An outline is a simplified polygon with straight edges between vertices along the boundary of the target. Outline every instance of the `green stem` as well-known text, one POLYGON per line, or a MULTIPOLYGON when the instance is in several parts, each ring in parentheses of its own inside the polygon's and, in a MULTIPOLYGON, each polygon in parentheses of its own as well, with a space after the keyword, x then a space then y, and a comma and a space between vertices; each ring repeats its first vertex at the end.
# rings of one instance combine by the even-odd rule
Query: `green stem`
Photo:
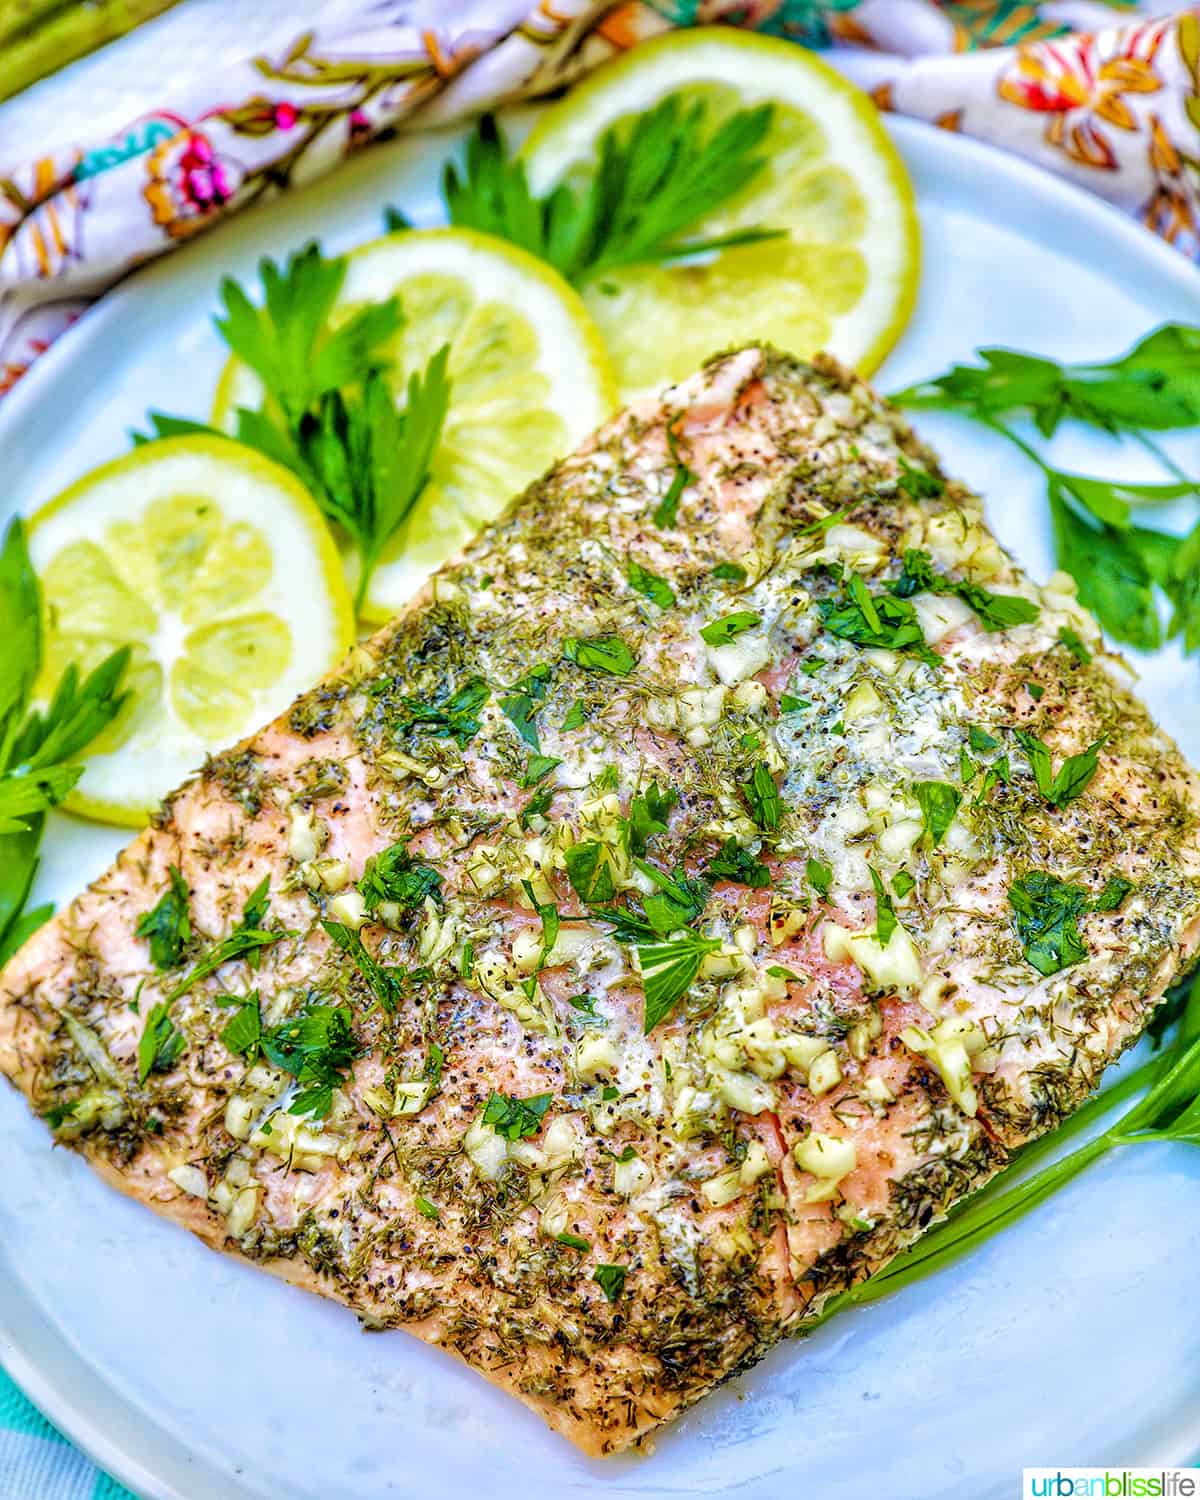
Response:
POLYGON ((1131 435, 1150 453, 1163 468, 1181 482, 1191 485, 1194 491, 1200 494, 1200 482, 1181 468, 1168 453, 1167 453, 1142 430, 1131 430, 1131 435))

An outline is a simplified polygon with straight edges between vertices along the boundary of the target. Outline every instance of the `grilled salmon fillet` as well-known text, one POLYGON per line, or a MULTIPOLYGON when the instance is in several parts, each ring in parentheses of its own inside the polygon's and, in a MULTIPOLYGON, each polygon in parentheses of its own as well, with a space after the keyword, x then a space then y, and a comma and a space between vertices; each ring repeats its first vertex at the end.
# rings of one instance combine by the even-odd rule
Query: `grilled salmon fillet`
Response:
POLYGON ((208 763, 100 879, 29 941, 0 977, 0 1066, 54 1130, 111 1182, 218 1248, 457 1353, 593 1455, 624 1449, 810 1319, 828 1297, 864 1278, 1077 1105, 1134 1037, 1197 941, 1200 897, 1197 778, 1129 691, 1129 676, 1060 574, 1038 589, 991 538, 979 504, 868 388, 836 366, 749 348, 716 358, 692 379, 622 413, 515 502, 397 617, 262 733, 208 763))

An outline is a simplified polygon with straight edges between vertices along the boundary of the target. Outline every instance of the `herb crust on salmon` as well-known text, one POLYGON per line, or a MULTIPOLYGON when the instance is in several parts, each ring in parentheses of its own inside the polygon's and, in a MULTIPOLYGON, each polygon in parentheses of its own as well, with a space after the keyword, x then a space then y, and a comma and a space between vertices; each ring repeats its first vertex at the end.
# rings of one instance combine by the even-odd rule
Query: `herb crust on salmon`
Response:
POLYGON ((715 358, 695 377, 625 411, 520 498, 394 620, 261 734, 209 762, 103 876, 26 944, 0 977, 0 1065, 56 1133, 112 1182, 221 1249, 347 1304, 371 1327, 402 1327, 459 1354, 592 1454, 618 1452, 807 1323, 829 1297, 867 1276, 1090 1094, 1195 947, 1200 923, 1200 784, 1168 738, 1153 725, 1063 574, 1037 588, 995 543, 972 496, 868 388, 835 365, 749 348, 715 358))

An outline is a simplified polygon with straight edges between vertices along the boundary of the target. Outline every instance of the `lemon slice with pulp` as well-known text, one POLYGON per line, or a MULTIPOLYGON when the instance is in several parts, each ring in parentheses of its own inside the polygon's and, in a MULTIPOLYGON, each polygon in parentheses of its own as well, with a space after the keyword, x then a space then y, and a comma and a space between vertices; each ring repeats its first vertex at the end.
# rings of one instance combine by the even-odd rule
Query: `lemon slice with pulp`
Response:
POLYGON ((293 474, 249 449, 221 438, 191 436, 155 441, 93 471, 37 512, 29 524, 29 551, 43 588, 44 638, 40 693, 46 695, 70 661, 87 673, 119 645, 132 645, 125 683, 131 699, 89 750, 83 775, 65 806, 104 821, 140 826, 164 796, 208 756, 255 730, 330 669, 354 638, 353 614, 337 550, 314 502, 293 474))
MULTIPOLYGON (((371 582, 363 614, 371 620, 387 619, 401 607, 427 577, 556 459, 569 452, 613 410, 618 400, 603 342, 578 295, 547 265, 503 241, 473 231, 448 229, 397 233, 352 251, 337 308, 344 317, 364 303, 399 295, 405 324, 385 352, 393 361, 389 376, 400 402, 409 373, 423 368, 440 346, 449 342, 450 408, 425 492, 390 544, 371 582)), ((234 431, 237 405, 258 407, 263 387, 252 370, 231 359, 217 388, 213 424, 234 431)), ((357 562, 347 556, 351 577, 357 562)))
POLYGON ((763 339, 802 357, 824 349, 867 374, 880 364, 912 313, 919 271, 919 239, 912 188, 903 165, 866 94, 796 44, 719 28, 700 28, 655 38, 605 66, 541 116, 522 149, 532 188, 540 194, 591 171, 603 131, 628 132, 637 116, 681 89, 687 102, 705 100, 709 131, 736 109, 771 103, 773 120, 759 153, 766 161, 741 192, 694 226, 692 237, 712 237, 753 226, 786 231, 786 236, 718 251, 688 262, 603 271, 584 285, 583 298, 606 339, 623 397, 687 376, 710 354, 732 345, 763 339))

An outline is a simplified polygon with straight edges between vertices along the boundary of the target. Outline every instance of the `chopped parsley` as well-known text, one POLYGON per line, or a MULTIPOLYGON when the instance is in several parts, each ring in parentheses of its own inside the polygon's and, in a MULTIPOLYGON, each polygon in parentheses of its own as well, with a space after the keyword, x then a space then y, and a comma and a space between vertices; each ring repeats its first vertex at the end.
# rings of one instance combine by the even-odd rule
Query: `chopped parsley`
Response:
POLYGON ((667 581, 660 576, 648 571, 634 559, 629 559, 627 566, 627 581, 635 591, 661 608, 668 608, 676 604, 676 596, 667 581))
POLYGON ((715 880, 722 879, 753 888, 768 888, 772 879, 769 868, 731 837, 724 842, 720 851, 709 860, 706 869, 708 877, 715 880))
POLYGON ((823 598, 817 602, 826 629, 832 634, 864 648, 881 648, 914 654, 929 665, 940 668, 942 659, 928 646, 916 610, 908 600, 893 593, 871 595, 860 577, 855 574, 850 577, 843 599, 823 598))
POLYGON ((402 996, 402 979, 405 971, 394 967, 381 965, 365 946, 359 934, 348 926, 329 920, 322 920, 321 925, 333 943, 350 957, 383 1008, 391 1014, 402 996))
POLYGON ((628 1269, 625 1265, 607 1264, 597 1265, 592 1277, 600 1287, 609 1303, 616 1303, 622 1295, 626 1282, 628 1269))
POLYGON ((453 738, 461 749, 465 747, 480 730, 479 712, 490 696, 490 690, 483 678, 475 677, 437 704, 407 698, 402 701, 401 714, 396 725, 397 734, 420 730, 436 738, 453 738))
POLYGON ((783 812, 783 803, 772 774, 764 763, 759 762, 754 768, 749 781, 743 784, 740 789, 752 817, 759 827, 765 831, 773 831, 779 828, 783 812))
POLYGON ((535 717, 545 698, 552 670, 547 664, 539 664, 498 700, 500 708, 526 744, 535 752, 541 751, 535 717))
POLYGON ((731 562, 722 562, 713 568, 712 577, 720 581, 741 584, 745 582, 747 577, 747 570, 741 565, 731 562))
POLYGON ((676 525, 679 503, 686 485, 694 482, 696 477, 680 458, 677 438, 672 424, 668 423, 665 429, 667 444, 675 464, 675 470, 669 487, 654 510, 652 517, 655 526, 665 530, 676 525))
POLYGON ((1098 768, 1098 753, 1104 742, 1103 738, 1096 740, 1083 752, 1065 759, 1056 774, 1053 770, 1050 749, 1033 734, 1019 729, 1016 736, 1029 761, 1039 793, 1052 806, 1060 808, 1080 796, 1090 783, 1098 768))
POLYGON ((1083 641, 1076 631, 1069 627, 1063 626, 1058 633, 1058 641, 1064 646, 1080 665, 1086 665, 1092 661, 1092 652, 1083 641))
POLYGON ((582 700, 576 699, 564 719, 561 727, 564 732, 569 732, 581 727, 586 721, 586 713, 582 700))
POLYGON ((151 960, 157 970, 161 971, 179 966, 192 934, 189 912, 189 890, 177 866, 171 865, 168 870, 169 881, 168 888, 154 907, 140 916, 135 929, 136 936, 149 939, 151 960))
POLYGON ((935 781, 922 781, 914 784, 913 791, 922 813, 924 831, 929 835, 932 846, 938 847, 953 821, 961 804, 962 794, 954 787, 946 783, 935 781))
POLYGON ((586 840, 567 850, 565 856, 566 869, 569 881, 581 900, 590 904, 612 900, 616 890, 611 864, 606 846, 598 840, 586 840))
POLYGON ((410 856, 405 841, 399 841, 379 853, 368 858, 357 887, 364 900, 364 910, 371 914, 383 903, 392 903, 406 910, 422 906, 427 896, 440 901, 442 877, 432 866, 416 861, 410 856))
POLYGON ((1041 975, 1050 976, 1083 960, 1087 955, 1077 921, 1089 908, 1088 892, 1082 887, 1064 882, 1045 872, 1029 871, 1023 877, 1013 881, 1008 892, 1008 901, 1013 910, 1016 931, 1027 960, 1041 975))
POLYGON ((754 611, 744 610, 734 612, 710 623, 701 629, 700 635, 707 644, 714 646, 729 644, 741 635, 761 623, 761 615, 754 611))
POLYGON ((899 924, 892 901, 877 871, 873 867, 868 866, 876 898, 876 937, 881 946, 886 947, 899 924))
POLYGON ((520 782, 520 786, 524 789, 530 789, 542 781, 556 768, 562 763, 562 758, 538 753, 530 756, 520 782))
POLYGON ((309 999, 299 1013, 262 1034, 262 1051, 270 1063, 295 1078, 300 1087, 289 1105, 288 1114, 324 1119, 332 1108, 333 1092, 346 1084, 346 1072, 360 1052, 353 1031, 351 1009, 347 1006, 333 1006, 309 999))
POLYGON ((893 878, 891 883, 893 891, 898 899, 903 900, 916 888, 916 880, 907 870, 901 870, 893 878))
POLYGON ((828 864, 809 856, 806 865, 806 878, 808 883, 823 899, 827 899, 831 889, 833 878, 833 870, 828 864))
POLYGON ((587 1251, 591 1248, 589 1240, 570 1233, 564 1232, 556 1235, 555 1238, 558 1243, 568 1248, 582 1253, 587 1251))
POLYGON ((521 1099, 493 1092, 487 1102, 482 1117, 483 1123, 492 1127, 502 1138, 513 1142, 535 1136, 541 1130, 545 1116, 553 1100, 553 1095, 548 1093, 521 1099))
POLYGON ((647 1035, 662 1021, 668 1017, 677 1003, 687 992, 699 974, 704 958, 720 949, 720 941, 689 932, 671 939, 637 943, 636 951, 644 989, 644 1031, 647 1035))
POLYGON ((144 1083, 151 1072, 169 1072, 186 1047, 186 1037, 175 1025, 170 1016, 168 1003, 164 1002, 155 1005, 147 1015, 139 1042, 137 1054, 139 1083, 144 1083))
POLYGON ((632 799, 627 826, 630 851, 636 855, 644 854, 649 838, 668 832, 667 817, 678 800, 678 793, 674 790, 662 791, 656 782, 652 782, 632 799))
POLYGON ((628 676, 633 670, 637 661, 636 654, 619 635, 611 634, 584 639, 571 637, 563 641, 562 654, 566 659, 587 670, 619 676, 628 676))
POLYGON ((262 927, 269 905, 269 875, 251 893, 244 906, 242 918, 227 937, 216 944, 200 959, 185 977, 168 995, 165 1002, 168 1006, 227 962, 243 957, 252 968, 258 968, 262 949, 294 934, 281 929, 266 930, 262 927))
POLYGON ((898 488, 915 501, 940 497, 945 492, 945 483, 941 478, 922 467, 909 463, 903 454, 899 456, 901 472, 897 479, 898 488))
POLYGON ((1040 614, 1039 607, 1032 601, 1016 594, 997 594, 967 580, 953 580, 934 571, 930 554, 920 549, 907 549, 904 554, 902 574, 888 586, 896 596, 905 599, 924 592, 958 597, 976 613, 985 631, 994 632, 1033 622, 1040 614))

